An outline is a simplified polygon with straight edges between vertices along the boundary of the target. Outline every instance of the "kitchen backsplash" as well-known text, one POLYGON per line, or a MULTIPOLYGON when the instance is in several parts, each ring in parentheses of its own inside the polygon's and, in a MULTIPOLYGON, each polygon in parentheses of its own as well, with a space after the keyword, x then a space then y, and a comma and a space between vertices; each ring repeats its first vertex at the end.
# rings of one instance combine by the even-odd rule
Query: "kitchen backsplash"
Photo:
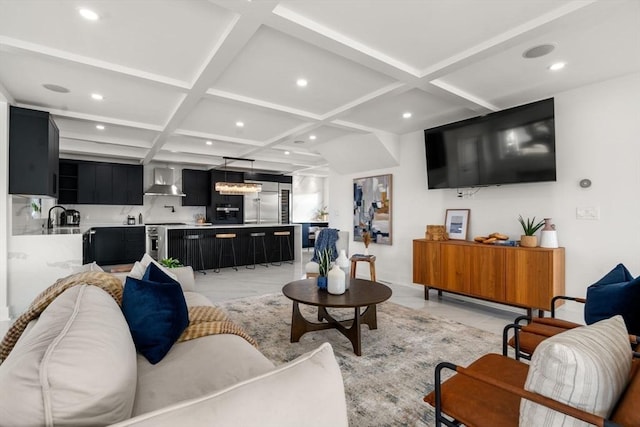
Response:
MULTIPOLYGON (((165 196, 145 196, 143 206, 86 205, 76 205, 70 204, 62 206, 66 209, 77 209, 81 215, 80 226, 86 226, 94 224, 125 224, 128 215, 134 216, 137 222, 141 212, 144 222, 174 222, 195 223, 197 215, 205 215, 205 207, 181 206, 181 199, 177 197, 165 196)), ((46 219, 50 208, 55 205, 56 201, 52 199, 33 199, 25 197, 12 196, 12 235, 20 235, 41 230, 46 224, 46 219)), ((53 213, 58 216, 62 210, 57 209, 53 213)))

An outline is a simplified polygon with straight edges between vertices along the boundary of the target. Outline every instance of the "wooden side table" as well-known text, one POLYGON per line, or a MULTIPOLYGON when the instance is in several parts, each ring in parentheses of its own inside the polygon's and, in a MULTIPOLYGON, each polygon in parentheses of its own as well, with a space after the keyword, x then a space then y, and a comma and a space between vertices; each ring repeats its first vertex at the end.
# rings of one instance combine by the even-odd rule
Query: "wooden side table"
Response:
POLYGON ((350 257, 351 265, 351 278, 356 278, 356 270, 358 262, 365 262, 369 263, 370 276, 370 280, 376 282, 375 263, 376 257, 373 255, 365 255, 357 254, 350 257))

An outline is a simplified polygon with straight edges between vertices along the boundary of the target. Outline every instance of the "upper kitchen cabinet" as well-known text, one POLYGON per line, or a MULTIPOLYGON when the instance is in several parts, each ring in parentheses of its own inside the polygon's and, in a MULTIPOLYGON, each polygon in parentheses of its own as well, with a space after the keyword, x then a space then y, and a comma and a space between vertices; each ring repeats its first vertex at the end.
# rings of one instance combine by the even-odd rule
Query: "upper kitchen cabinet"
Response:
POLYGON ((41 196, 56 198, 58 194, 58 172, 59 132, 55 123, 48 112, 39 111, 11 106, 10 111, 9 134, 9 194, 15 194, 41 196))
POLYGON ((112 204, 121 205, 143 205, 143 166, 137 165, 113 164, 113 176, 112 180, 113 186, 113 197, 112 204))
POLYGON ((62 204, 91 204, 114 205, 143 205, 143 165, 120 164, 60 159, 61 179, 61 191, 58 201, 62 204))
POLYGON ((211 201, 211 179, 210 172, 202 170, 182 169, 182 191, 186 195, 182 200, 182 206, 208 206, 211 201))

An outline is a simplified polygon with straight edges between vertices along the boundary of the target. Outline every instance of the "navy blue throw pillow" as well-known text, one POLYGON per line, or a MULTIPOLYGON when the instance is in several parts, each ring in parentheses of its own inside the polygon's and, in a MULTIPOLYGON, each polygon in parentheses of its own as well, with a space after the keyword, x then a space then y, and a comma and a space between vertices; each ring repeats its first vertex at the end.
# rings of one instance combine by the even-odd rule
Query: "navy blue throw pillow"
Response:
POLYGON ((627 269, 622 264, 618 264, 614 269, 597 282, 588 287, 585 307, 584 311, 585 315, 585 322, 589 324, 618 315, 622 316, 629 332, 633 334, 640 334, 640 312, 637 305, 640 304, 640 277, 634 279, 627 269))
POLYGON ((129 326, 136 349, 152 364, 158 363, 168 352, 187 326, 189 322, 187 306, 182 289, 179 283, 169 277, 154 264, 150 264, 142 279, 127 277, 123 293, 122 310, 129 326))

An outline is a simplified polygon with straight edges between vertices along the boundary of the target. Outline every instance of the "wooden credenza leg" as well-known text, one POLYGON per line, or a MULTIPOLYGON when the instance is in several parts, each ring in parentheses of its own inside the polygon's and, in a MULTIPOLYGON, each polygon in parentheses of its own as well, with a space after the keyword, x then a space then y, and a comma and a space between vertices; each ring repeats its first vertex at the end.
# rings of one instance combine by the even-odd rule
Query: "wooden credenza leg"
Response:
POLYGON ((425 300, 429 300, 429 288, 428 286, 424 286, 424 298, 425 300))

